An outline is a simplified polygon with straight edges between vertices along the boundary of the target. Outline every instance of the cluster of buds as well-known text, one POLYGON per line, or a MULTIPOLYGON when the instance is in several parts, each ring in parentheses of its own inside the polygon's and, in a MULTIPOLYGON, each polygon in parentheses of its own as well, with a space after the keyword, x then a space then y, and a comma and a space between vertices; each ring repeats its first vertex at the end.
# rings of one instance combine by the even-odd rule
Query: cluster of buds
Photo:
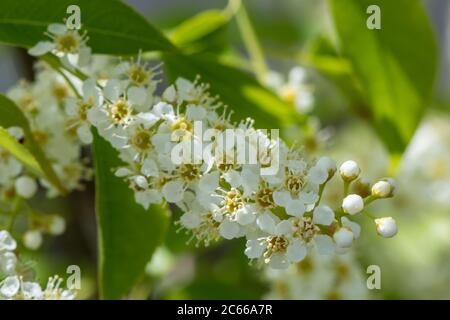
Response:
POLYGON ((62 282, 62 278, 55 276, 49 278, 46 287, 42 288, 40 284, 34 280, 29 266, 21 261, 15 253, 17 244, 8 231, 0 229, 0 300, 73 300, 75 297, 75 292, 69 289, 65 289, 61 287, 62 282))

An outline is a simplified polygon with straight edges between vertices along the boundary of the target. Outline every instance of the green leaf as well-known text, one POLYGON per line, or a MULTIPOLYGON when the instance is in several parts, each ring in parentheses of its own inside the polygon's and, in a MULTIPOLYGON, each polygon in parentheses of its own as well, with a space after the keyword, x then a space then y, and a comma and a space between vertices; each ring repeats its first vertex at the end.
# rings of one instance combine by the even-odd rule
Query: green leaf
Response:
POLYGON ((33 137, 28 121, 23 113, 15 103, 5 96, 0 94, 0 126, 6 129, 10 127, 19 127, 23 129, 24 133, 24 142, 21 144, 12 139, 6 131, 2 130, 0 137, 0 145, 9 151, 21 161, 35 174, 45 178, 55 186, 62 194, 66 193, 65 188, 54 171, 51 164, 37 142, 33 137))
POLYGON ((127 294, 143 273, 146 265, 151 258, 154 251, 162 242, 168 226, 168 215, 161 207, 153 205, 147 211, 135 202, 133 193, 124 181, 114 175, 113 170, 122 164, 117 153, 110 144, 94 132, 93 148, 96 177, 96 209, 98 232, 99 254, 99 276, 100 296, 105 299, 119 299, 127 294))
POLYGON ((274 93, 260 85, 251 74, 219 62, 213 57, 203 54, 198 54, 189 56, 164 54, 163 57, 165 67, 172 79, 180 76, 193 81, 199 75, 200 81, 210 84, 210 92, 214 95, 218 95, 221 101, 230 107, 233 112, 233 119, 240 120, 250 117, 254 119, 257 127, 266 129, 281 128, 287 124, 291 124, 297 121, 302 121, 301 117, 297 114, 292 106, 280 100, 274 93))
POLYGON ((412 136, 424 112, 431 94, 436 71, 436 60, 437 52, 434 34, 420 0, 330 0, 332 14, 343 53, 347 56, 361 85, 370 108, 373 114, 375 128, 390 151, 395 154, 401 154, 404 150, 412 136), (366 21, 370 15, 365 12, 369 5, 378 5, 381 10, 381 30, 371 30, 367 28, 366 21))
POLYGON ((15 138, 10 135, 6 129, 0 127, 0 146, 5 149, 9 151, 12 155, 20 161, 34 174, 40 176, 45 176, 41 169, 39 165, 33 156, 25 146, 18 142, 15 138))
POLYGON ((223 11, 217 10, 206 10, 186 20, 181 23, 169 33, 169 37, 172 42, 179 47, 183 47, 193 46, 198 47, 211 46, 212 35, 217 35, 228 23, 231 17, 223 11))
POLYGON ((95 53, 110 54, 136 54, 139 50, 148 51, 158 50, 162 51, 175 49, 170 42, 142 16, 127 5, 117 0, 22 0, 1 0, 0 5, 0 42, 27 48, 33 46, 38 42, 47 38, 44 34, 49 23, 62 23, 64 18, 70 17, 66 12, 68 5, 78 5, 81 10, 81 22, 83 29, 88 31, 89 43, 95 53))

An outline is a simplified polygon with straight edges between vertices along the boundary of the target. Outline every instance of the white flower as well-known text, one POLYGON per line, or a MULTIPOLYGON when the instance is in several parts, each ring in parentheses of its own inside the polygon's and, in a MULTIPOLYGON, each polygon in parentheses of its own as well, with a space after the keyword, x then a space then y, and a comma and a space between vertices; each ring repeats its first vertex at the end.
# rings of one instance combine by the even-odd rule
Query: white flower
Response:
POLYGON ((373 185, 371 191, 372 191, 372 195, 378 198, 384 198, 392 196, 394 188, 389 181, 381 180, 380 180, 373 185))
POLYGON ((34 196, 37 191, 38 187, 36 182, 33 178, 26 176, 21 176, 16 180, 15 185, 16 191, 18 195, 24 198, 28 199, 34 196))
POLYGON ((42 233, 38 230, 28 230, 23 236, 23 242, 26 247, 32 250, 36 250, 37 249, 41 246, 43 241, 42 237, 42 233))
POLYGON ((16 242, 9 233, 8 231, 4 230, 0 230, 0 252, 5 251, 12 251, 16 249, 16 242))
POLYGON ((343 200, 342 205, 344 212, 352 215, 356 214, 360 212, 364 209, 364 202, 361 196, 354 194, 350 194, 343 200))
POLYGON ((391 217, 383 217, 385 218, 375 219, 377 233, 380 235, 385 238, 389 238, 394 236, 396 235, 398 231, 397 226, 395 220, 391 217))
POLYGON ((313 213, 313 221, 315 224, 319 224, 329 226, 334 220, 335 215, 333 210, 327 206, 323 205, 321 205, 316 208, 313 213))
POLYGON ((49 25, 46 33, 52 40, 52 42, 48 41, 43 41, 39 42, 33 47, 28 50, 29 55, 40 56, 45 54, 51 52, 62 58, 63 63, 69 66, 74 65, 84 66, 90 61, 91 49, 85 45, 87 40, 86 35, 80 35, 77 30, 68 30, 64 24, 59 24, 55 23, 49 25))
POLYGON ((340 228, 339 230, 334 233, 333 238, 339 248, 349 248, 351 247, 353 242, 354 236, 353 232, 348 229, 344 227, 345 228, 340 228))
POLYGON ((340 167, 339 172, 341 176, 345 181, 350 181, 348 182, 355 180, 359 175, 361 171, 358 165, 355 161, 351 160, 348 160, 343 163, 340 167))

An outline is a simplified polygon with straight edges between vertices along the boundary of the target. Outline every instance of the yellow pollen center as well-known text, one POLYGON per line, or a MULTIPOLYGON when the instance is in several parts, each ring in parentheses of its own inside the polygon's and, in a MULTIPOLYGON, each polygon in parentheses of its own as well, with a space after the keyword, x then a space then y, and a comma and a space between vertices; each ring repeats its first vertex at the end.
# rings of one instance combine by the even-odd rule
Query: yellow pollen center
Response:
POLYGON ((116 102, 116 103, 109 106, 109 115, 112 120, 117 124, 123 124, 127 122, 128 121, 131 114, 131 107, 125 100, 121 99, 120 100, 116 102))
POLYGON ((57 49, 58 50, 65 53, 77 53, 79 48, 80 40, 78 34, 72 32, 68 32, 62 35, 61 35, 56 39, 57 49))

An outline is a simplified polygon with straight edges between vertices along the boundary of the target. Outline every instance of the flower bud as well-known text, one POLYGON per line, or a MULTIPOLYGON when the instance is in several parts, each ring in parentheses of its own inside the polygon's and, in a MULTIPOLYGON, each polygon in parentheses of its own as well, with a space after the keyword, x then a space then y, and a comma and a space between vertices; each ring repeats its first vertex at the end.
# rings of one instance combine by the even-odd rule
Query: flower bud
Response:
POLYGON ((354 236, 352 232, 348 229, 346 228, 340 228, 339 230, 334 233, 333 238, 339 248, 350 248, 352 245, 354 236))
POLYGON ((48 233, 52 235, 60 235, 63 233, 64 233, 66 226, 65 219, 62 217, 58 215, 54 215, 50 217, 50 222, 48 226, 48 233))
POLYGON ((372 195, 378 198, 385 198, 393 196, 394 186, 389 180, 381 180, 377 182, 372 186, 372 195))
POLYGON ((326 180, 330 180, 334 175, 336 171, 337 170, 335 161, 332 159, 328 157, 324 156, 325 157, 321 157, 317 162, 316 165, 320 166, 323 169, 328 173, 328 179, 326 180))
POLYGON ((385 218, 375 219, 375 220, 377 232, 379 235, 385 238, 389 238, 394 236, 396 235, 398 231, 397 226, 395 220, 391 217, 383 217, 385 218))
POLYGON ((30 230, 26 232, 25 233, 23 237, 23 242, 25 246, 29 249, 34 250, 38 249, 41 245, 43 240, 41 232, 38 230, 30 230))
POLYGON ((33 178, 26 176, 21 176, 16 180, 15 184, 15 188, 18 195, 24 198, 28 199, 34 196, 36 192, 38 187, 36 182, 33 178))
POLYGON ((355 161, 350 160, 345 162, 340 166, 340 167, 339 171, 342 178, 344 180, 348 182, 355 180, 359 175, 360 173, 360 169, 358 165, 355 161))
POLYGON ((342 207, 345 213, 352 215, 356 214, 360 212, 364 209, 364 202, 361 196, 354 194, 350 194, 343 200, 342 207))

